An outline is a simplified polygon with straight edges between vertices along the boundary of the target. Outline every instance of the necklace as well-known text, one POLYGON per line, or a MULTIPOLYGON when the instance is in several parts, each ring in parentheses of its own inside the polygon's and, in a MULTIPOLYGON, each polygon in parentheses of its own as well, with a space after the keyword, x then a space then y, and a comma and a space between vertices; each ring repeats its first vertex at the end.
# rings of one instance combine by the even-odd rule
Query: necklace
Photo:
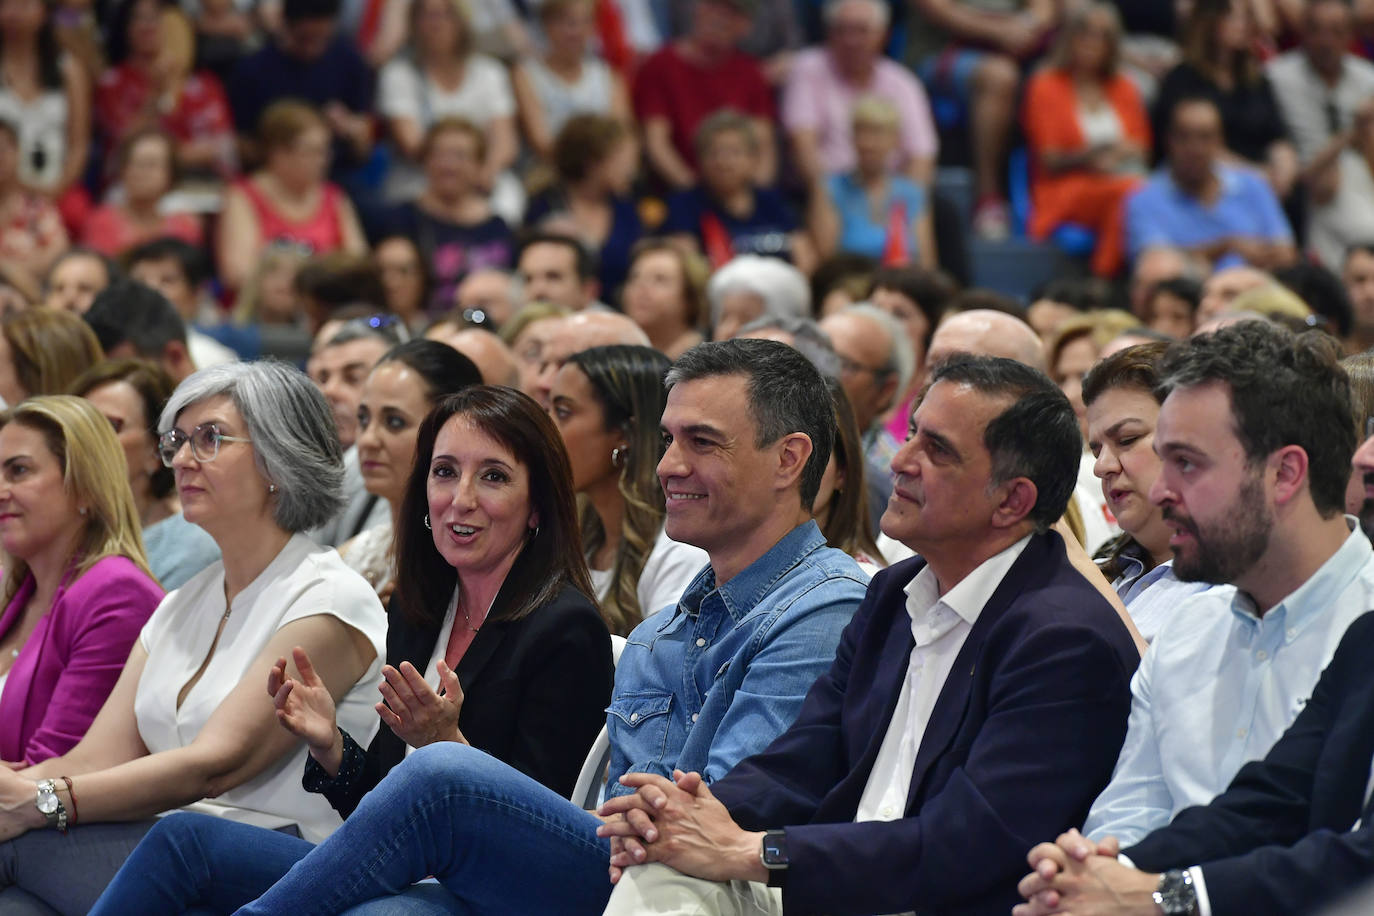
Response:
POLYGON ((464 618, 465 625, 474 633, 478 632, 485 623, 495 599, 494 597, 489 604, 486 613, 483 615, 481 623, 475 626, 471 622, 466 606, 466 602, 460 598, 459 603, 459 608, 464 618))

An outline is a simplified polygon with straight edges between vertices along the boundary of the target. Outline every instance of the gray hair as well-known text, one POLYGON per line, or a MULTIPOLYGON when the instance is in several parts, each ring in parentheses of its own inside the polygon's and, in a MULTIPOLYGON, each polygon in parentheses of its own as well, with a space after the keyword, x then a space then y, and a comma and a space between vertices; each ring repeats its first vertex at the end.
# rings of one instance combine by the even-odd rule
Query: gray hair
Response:
POLYGON ((305 375, 285 362, 267 360, 218 365, 197 371, 182 382, 172 394, 158 421, 159 434, 170 430, 186 407, 220 395, 228 397, 243 417, 253 446, 256 466, 265 479, 276 486, 275 522, 287 532, 299 532, 314 528, 336 515, 344 506, 342 452, 332 413, 322 394, 305 375))
POLYGON ((765 315, 804 318, 810 316, 810 289, 804 275, 794 266, 777 258, 746 254, 732 259, 713 274, 707 286, 707 295, 710 305, 712 327, 719 323, 723 297, 740 292, 756 294, 765 302, 765 315))
POLYGON ((675 361, 665 376, 665 386, 670 389, 679 383, 720 376, 741 376, 746 379, 748 411, 756 427, 755 448, 762 448, 798 431, 809 438, 813 449, 799 478, 801 506, 810 513, 832 451, 836 435, 836 415, 826 383, 814 366, 794 348, 777 341, 754 339, 733 339, 700 344, 690 349, 675 361))
POLYGON ((891 18, 891 11, 889 5, 881 0, 827 0, 822 11, 823 20, 827 26, 832 22, 841 7, 851 2, 861 2, 870 7, 878 19, 878 27, 885 30, 889 26, 891 18))
POLYGON ((792 346, 810 361, 822 375, 833 378, 839 378, 840 362, 829 337, 813 319, 766 315, 742 326, 736 337, 745 337, 755 332, 775 329, 790 335, 793 340, 792 346))
POLYGON ((866 317, 880 325, 888 335, 891 342, 884 368, 888 372, 895 372, 898 380, 897 396, 906 391, 915 371, 915 353, 906 331, 890 313, 868 302, 860 302, 845 308, 842 312, 866 317))

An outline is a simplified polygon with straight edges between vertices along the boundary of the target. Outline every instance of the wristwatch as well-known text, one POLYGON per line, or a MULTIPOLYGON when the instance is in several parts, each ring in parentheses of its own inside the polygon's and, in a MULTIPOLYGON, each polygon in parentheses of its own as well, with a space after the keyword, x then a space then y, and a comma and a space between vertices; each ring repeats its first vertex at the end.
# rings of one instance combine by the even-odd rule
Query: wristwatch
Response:
POLYGON ((55 781, 51 779, 45 779, 37 783, 36 809, 45 817, 48 828, 54 828, 65 834, 67 826, 67 813, 65 807, 57 794, 55 781))
POLYGON ((767 830, 761 842, 760 860, 764 868, 768 870, 768 887, 781 887, 789 865, 785 830, 767 830))
POLYGON ((1199 911, 1196 891, 1189 870, 1168 870, 1161 876, 1157 888, 1152 895, 1153 902, 1162 909, 1165 916, 1197 916, 1199 911))

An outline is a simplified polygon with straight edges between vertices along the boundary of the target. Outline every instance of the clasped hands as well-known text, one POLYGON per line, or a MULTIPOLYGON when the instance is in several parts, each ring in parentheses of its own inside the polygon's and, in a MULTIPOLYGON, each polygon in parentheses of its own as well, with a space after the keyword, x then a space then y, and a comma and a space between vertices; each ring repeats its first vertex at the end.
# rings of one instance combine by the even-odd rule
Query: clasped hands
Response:
MULTIPOLYGON (((379 716, 405 743, 417 748, 442 740, 467 743, 457 725, 463 701, 463 691, 454 672, 441 659, 437 666, 442 690, 435 692, 411 663, 403 661, 399 669, 389 665, 382 667, 383 681, 379 689, 385 701, 375 704, 379 716)), ((311 754, 331 775, 337 775, 343 756, 342 740, 337 726, 334 700, 303 649, 295 646, 291 655, 301 679, 293 679, 286 671, 286 658, 279 658, 269 673, 267 689, 273 699, 279 724, 307 743, 311 754)))
POLYGON ((759 857, 763 832, 746 832, 734 822, 725 806, 715 798, 699 773, 675 770, 672 780, 650 773, 630 773, 620 777, 620 783, 637 791, 607 800, 596 813, 605 821, 596 833, 611 840, 610 877, 612 883, 618 882, 625 867, 658 861, 690 876, 714 881, 743 880, 765 881, 768 877, 759 857))
POLYGON ((1033 871, 1019 882, 1018 891, 1028 901, 1013 908, 1013 916, 1148 916, 1155 916, 1161 912, 1153 901, 1152 894, 1158 885, 1159 875, 1145 873, 1124 865, 1118 860, 1119 846, 1115 838, 1109 837, 1099 844, 1092 843, 1075 830, 1070 830, 1052 843, 1040 843, 1029 852, 1028 861, 1033 871))

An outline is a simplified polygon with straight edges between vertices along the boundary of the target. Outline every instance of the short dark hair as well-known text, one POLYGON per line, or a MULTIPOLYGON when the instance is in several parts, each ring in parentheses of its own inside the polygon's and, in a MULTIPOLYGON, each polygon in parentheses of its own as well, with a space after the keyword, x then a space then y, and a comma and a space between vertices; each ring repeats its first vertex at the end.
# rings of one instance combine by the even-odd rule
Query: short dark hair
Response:
POLYGON ((810 512, 834 445, 836 419, 829 392, 819 371, 798 350, 777 341, 753 339, 734 339, 700 344, 682 354, 669 370, 665 382, 669 389, 679 383, 717 376, 742 375, 747 381, 748 408, 757 430, 755 447, 762 448, 790 434, 799 432, 809 437, 813 450, 803 469, 800 480, 801 506, 810 512))
POLYGON ((1082 400, 1085 405, 1090 405, 1108 391, 1123 388, 1137 389, 1156 396, 1159 383, 1159 363, 1169 346, 1166 342, 1156 341, 1127 347, 1101 360, 1091 368, 1082 381, 1082 400))
POLYGON ((159 292, 145 285, 123 277, 114 281, 98 294, 83 317, 91 327, 105 352, 127 342, 140 357, 159 359, 168 343, 176 341, 186 344, 187 334, 185 322, 172 304, 159 292))
POLYGON ((1021 476, 1030 480, 1037 490, 1036 503, 1026 517, 1043 533, 1064 515, 1077 483, 1082 444, 1077 418, 1067 397, 1044 373, 1011 359, 958 354, 943 362, 935 371, 931 385, 943 381, 967 385, 984 395, 1010 398, 1014 401, 985 427, 983 441, 991 457, 993 485, 998 485, 1021 476))
POLYGON ((210 280, 211 273, 209 260, 202 249, 182 239, 168 236, 155 239, 137 246, 125 254, 124 261, 130 271, 137 263, 171 261, 176 263, 187 283, 192 289, 198 289, 210 280))
POLYGON ((1172 132, 1175 127, 1179 112, 1187 107, 1197 105, 1205 105, 1211 108, 1216 115, 1220 124, 1220 109, 1216 99, 1202 92, 1187 92, 1174 101, 1169 113, 1166 126, 1166 132, 1172 132))
POLYGON ((580 280, 596 279, 598 272, 598 265, 596 256, 589 248, 576 238, 562 233, 539 231, 523 234, 520 238, 512 263, 518 267, 521 259, 528 248, 538 244, 551 244, 565 247, 573 252, 576 272, 580 280))
POLYGON ((1269 322, 1245 321, 1172 345, 1161 362, 1161 400, 1173 391, 1219 381, 1228 387, 1235 432, 1252 464, 1258 464, 1279 448, 1295 444, 1308 454, 1309 486, 1316 509, 1326 518, 1343 511, 1346 487, 1357 442, 1352 420, 1351 391, 1348 375, 1340 363, 1339 345, 1328 335, 1310 332, 1298 335, 1269 322))
POLYGON ((432 405, 447 396, 474 385, 483 384, 480 372, 475 364, 466 356, 447 344, 427 339, 415 339, 395 346, 386 352, 372 368, 372 372, 388 363, 400 363, 420 376, 427 388, 425 399, 432 405))
POLYGON ((284 0, 282 11, 283 20, 289 23, 310 20, 327 19, 336 19, 340 16, 341 4, 340 0, 284 0))
POLYGON ((875 271, 871 290, 886 289, 893 290, 912 300, 925 314, 929 327, 925 343, 928 347, 941 318, 959 292, 958 283, 943 271, 914 267, 885 267, 875 271))
POLYGON ((1343 281, 1334 272, 1319 264, 1308 261, 1301 261, 1273 271, 1275 279, 1305 302, 1316 316, 1326 320, 1332 333, 1341 338, 1349 335, 1353 318, 1351 303, 1343 281))
POLYGON ((353 255, 342 252, 332 252, 313 257, 302 265, 296 273, 293 283, 296 292, 309 297, 330 311, 346 305, 365 303, 380 312, 385 306, 385 295, 380 276, 380 270, 370 257, 353 255))
POLYGON ((438 628, 458 582, 457 572, 436 549, 428 522, 427 481, 438 433, 449 420, 459 416, 511 450, 528 471, 531 501, 539 516, 538 527, 517 556, 486 619, 493 621, 517 620, 547 604, 566 586, 572 586, 595 601, 583 551, 570 463, 559 433, 546 412, 533 399, 515 389, 477 384, 445 398, 425 417, 418 430, 414 463, 404 496, 396 530, 396 599, 402 612, 416 624, 438 628))
POLYGON ((82 245, 75 245, 69 247, 50 263, 44 275, 42 286, 45 293, 51 288, 52 278, 61 264, 76 258, 86 258, 97 261, 102 264, 106 272, 107 282, 112 282, 123 275, 118 264, 108 256, 92 248, 82 245))
MULTIPOLYGON (((163 411, 176 386, 168 374, 158 363, 141 359, 104 360, 80 375, 72 384, 70 393, 79 397, 87 397, 92 391, 105 385, 120 382, 128 384, 137 394, 143 407, 147 432, 151 440, 150 449, 155 447, 159 437, 158 424, 163 411)), ((159 461, 157 469, 150 476, 150 494, 160 500, 171 494, 175 488, 174 471, 159 461)))
POLYGON ((1155 284, 1150 290, 1147 298, 1152 311, 1155 297, 1163 293, 1171 296, 1184 302, 1189 308, 1190 314, 1195 315, 1201 301, 1203 290, 1200 282, 1193 278, 1185 276, 1178 276, 1165 279, 1155 284))

